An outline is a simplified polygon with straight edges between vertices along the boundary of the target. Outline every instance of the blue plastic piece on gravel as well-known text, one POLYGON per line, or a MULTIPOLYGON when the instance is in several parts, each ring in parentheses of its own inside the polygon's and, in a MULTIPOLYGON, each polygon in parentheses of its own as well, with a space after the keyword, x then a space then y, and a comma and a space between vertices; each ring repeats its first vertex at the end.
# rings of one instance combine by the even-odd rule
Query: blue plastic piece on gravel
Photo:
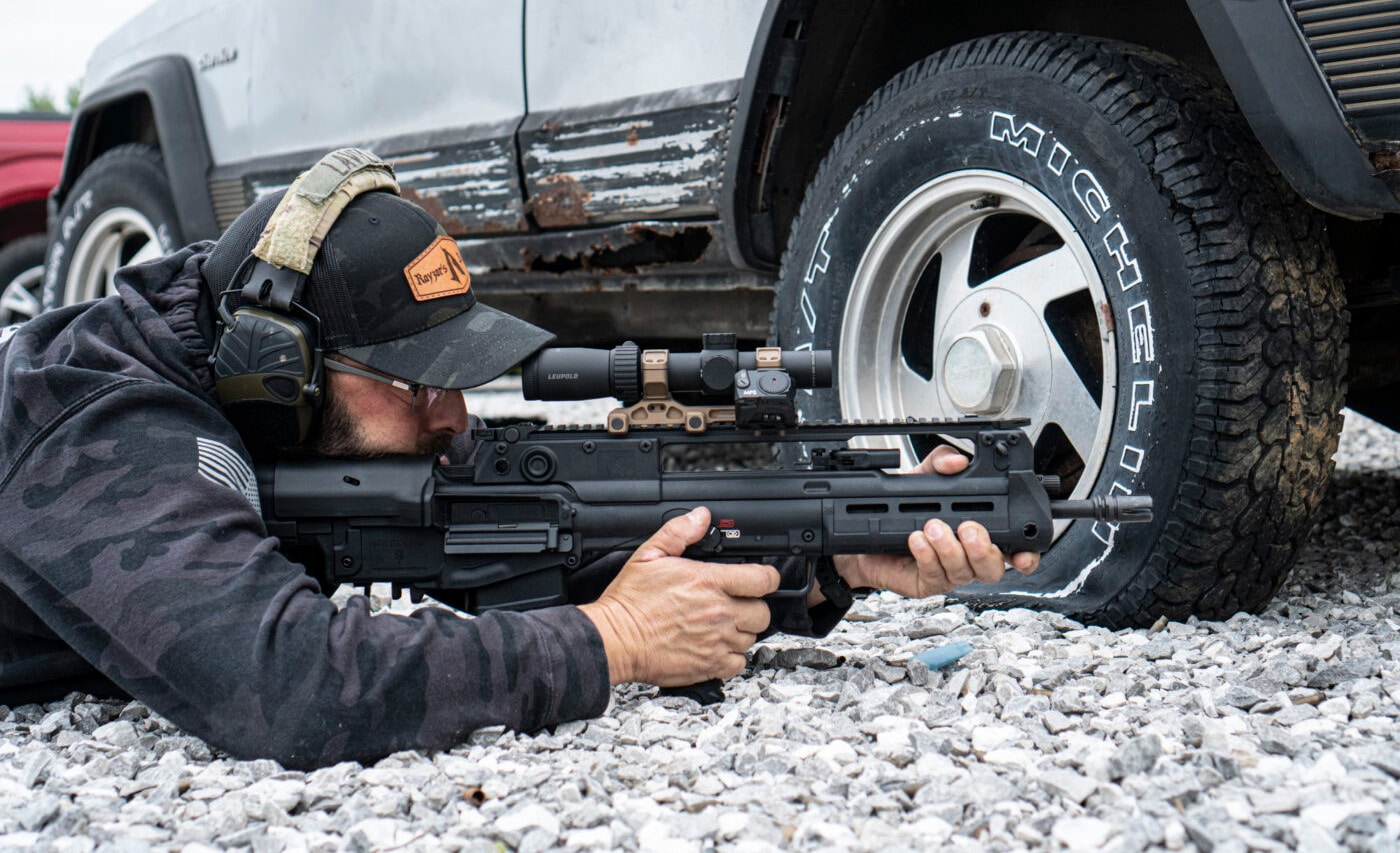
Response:
POLYGON ((922 662, 931 670, 940 668, 950 665, 974 650, 968 643, 959 641, 924 651, 914 656, 913 659, 922 662))

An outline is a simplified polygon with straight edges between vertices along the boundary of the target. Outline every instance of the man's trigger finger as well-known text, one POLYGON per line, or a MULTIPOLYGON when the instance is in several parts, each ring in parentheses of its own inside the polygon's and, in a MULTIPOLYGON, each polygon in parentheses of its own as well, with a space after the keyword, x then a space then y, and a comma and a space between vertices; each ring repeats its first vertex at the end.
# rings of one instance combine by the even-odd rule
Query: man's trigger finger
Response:
POLYGON ((721 590, 735 598, 760 598, 778 590, 782 577, 775 567, 757 564, 717 565, 715 579, 721 590))

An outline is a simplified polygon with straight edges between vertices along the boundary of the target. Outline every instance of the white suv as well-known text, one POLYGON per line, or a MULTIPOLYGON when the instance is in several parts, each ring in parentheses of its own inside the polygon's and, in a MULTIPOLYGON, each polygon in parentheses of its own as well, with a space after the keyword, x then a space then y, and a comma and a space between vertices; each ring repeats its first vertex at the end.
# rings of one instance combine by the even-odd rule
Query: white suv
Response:
MULTIPOLYGON (((321 4, 302 0, 164 0, 105 42, 91 60, 56 200, 44 295, 47 306, 101 296, 118 265, 219 233, 242 209, 336 146, 365 146, 393 163, 406 192, 458 239, 484 297, 580 343, 689 338, 706 329, 837 353, 837 390, 803 396, 808 418, 1026 418, 1041 470, 1064 481, 1066 495, 1151 493, 1158 509, 1152 525, 1063 523, 1039 573, 968 592, 976 603, 1049 607, 1109 625, 1148 624, 1160 616, 1222 618, 1267 602, 1301 549, 1327 483, 1344 403, 1398 424, 1390 327, 1400 309, 1392 279, 1400 182, 1400 92, 1389 76, 1400 40, 1371 39, 1377 22, 1345 4, 1235 0, 1105 4, 1096 0, 919 3, 912 0, 463 0, 321 4)), ((908 459, 928 448, 904 441, 908 459)))

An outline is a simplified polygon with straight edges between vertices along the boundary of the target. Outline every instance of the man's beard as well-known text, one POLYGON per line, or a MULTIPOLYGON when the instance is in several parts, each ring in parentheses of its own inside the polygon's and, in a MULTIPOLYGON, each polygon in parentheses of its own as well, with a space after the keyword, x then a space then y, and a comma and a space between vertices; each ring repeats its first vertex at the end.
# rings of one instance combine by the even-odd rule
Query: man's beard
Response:
MULTIPOLYGON (((317 432, 308 442, 308 451, 314 455, 329 457, 356 458, 377 458, 389 455, 388 451, 368 447, 358 429, 356 420, 338 398, 328 395, 317 432)), ((449 434, 440 434, 425 439, 420 437, 415 454, 439 456, 448 452, 452 443, 453 436, 449 434)))

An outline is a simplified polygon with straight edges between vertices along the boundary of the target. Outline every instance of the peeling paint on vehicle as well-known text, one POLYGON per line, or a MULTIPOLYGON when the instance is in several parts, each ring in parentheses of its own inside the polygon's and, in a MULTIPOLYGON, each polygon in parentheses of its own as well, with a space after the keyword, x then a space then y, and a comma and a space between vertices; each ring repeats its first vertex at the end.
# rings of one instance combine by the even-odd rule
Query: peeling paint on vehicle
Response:
POLYGON ((630 136, 635 135, 639 140, 641 131, 655 126, 655 122, 643 119, 633 120, 618 124, 607 124, 585 127, 581 129, 561 130, 557 125, 552 128, 555 132, 555 139, 562 141, 570 141, 604 135, 616 134, 621 131, 630 136))
MULTIPOLYGON (((720 133, 715 129, 672 134, 668 136, 642 139, 639 135, 635 142, 624 141, 583 147, 558 149, 542 145, 533 146, 528 153, 541 165, 560 163, 574 164, 581 161, 596 160, 600 162, 608 162, 613 159, 645 152, 671 152, 675 150, 698 152, 711 150, 720 133)), ((663 163, 665 158, 657 158, 663 163)))
MULTIPOLYGON (((386 162, 393 167, 403 196, 416 203, 433 216, 449 235, 456 237, 522 231, 527 227, 518 173, 515 166, 513 146, 506 140, 495 138, 386 157, 386 162)), ((254 201, 286 188, 295 175, 278 173, 249 177, 248 198, 254 201)))
POLYGON ((610 119, 561 125, 548 122, 521 135, 529 211, 541 228, 574 227, 623 221, 641 216, 713 216, 718 212, 720 182, 730 130, 732 103, 725 102, 659 112, 643 118, 621 121, 610 119))
POLYGON ((389 159, 405 195, 433 215, 450 236, 463 236, 478 233, 523 230, 526 225, 513 149, 503 140, 493 139, 477 143, 418 153, 408 157, 389 159))
POLYGON ((526 205, 526 209, 538 225, 544 228, 563 227, 587 223, 585 209, 590 197, 573 176, 565 174, 547 176, 541 183, 526 205))

